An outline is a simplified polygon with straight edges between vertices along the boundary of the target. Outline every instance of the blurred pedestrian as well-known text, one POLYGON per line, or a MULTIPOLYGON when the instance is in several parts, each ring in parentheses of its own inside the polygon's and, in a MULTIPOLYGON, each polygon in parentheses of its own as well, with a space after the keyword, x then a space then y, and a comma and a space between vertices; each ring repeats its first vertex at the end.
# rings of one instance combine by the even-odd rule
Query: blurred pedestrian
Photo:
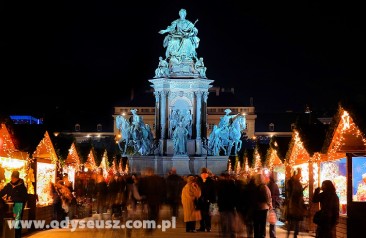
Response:
POLYGON ((303 191, 307 186, 303 187, 300 181, 302 175, 300 167, 296 170, 298 171, 294 171, 293 176, 288 180, 286 188, 286 219, 288 223, 287 226, 287 238, 290 236, 290 231, 294 229, 294 238, 297 238, 299 231, 299 227, 300 221, 302 221, 304 217, 306 210, 303 197, 303 191))
MULTIPOLYGON (((280 193, 279 188, 273 176, 273 174, 271 174, 269 178, 269 181, 267 185, 269 189, 271 192, 272 204, 273 208, 271 209, 275 210, 277 208, 279 208, 279 195, 280 193)), ((270 224, 269 227, 269 232, 270 238, 276 238, 276 225, 274 224, 270 224)))
POLYGON ((265 238, 266 236, 266 227, 268 211, 270 209, 272 209, 272 204, 271 193, 268 187, 265 183, 264 176, 261 174, 256 174, 255 177, 255 181, 256 189, 254 194, 256 203, 255 209, 253 217, 254 233, 254 238, 265 238))
POLYGON ((185 183, 183 177, 177 174, 176 168, 173 167, 170 172, 166 179, 167 202, 171 208, 172 216, 177 217, 179 216, 179 208, 181 204, 181 195, 182 189, 185 183))
POLYGON ((237 185, 238 194, 236 203, 237 203, 236 207, 237 213, 242 223, 245 225, 246 235, 245 237, 249 238, 253 238, 254 234, 253 221, 254 205, 255 203, 253 193, 254 195, 255 189, 255 185, 253 176, 248 175, 246 176, 241 178, 237 180, 236 187, 237 185))
MULTIPOLYGON (((165 186, 163 186, 165 182, 163 177, 156 174, 155 173, 153 168, 146 168, 146 174, 140 178, 138 184, 138 188, 140 195, 146 198, 145 200, 147 205, 147 219, 151 221, 153 220, 158 225, 159 214, 161 205, 164 201, 166 190, 165 186)), ((151 228, 145 230, 147 234, 151 235, 154 230, 151 228)))
POLYGON ((338 222, 339 216, 339 199, 336 193, 335 185, 329 180, 323 180, 321 188, 316 188, 312 200, 313 203, 320 203, 321 213, 322 213, 323 221, 317 225, 316 238, 336 238, 336 226, 338 222))
POLYGON ((196 179, 194 176, 188 176, 187 181, 186 185, 182 189, 181 199, 183 207, 183 215, 184 221, 186 225, 186 232, 196 232, 196 221, 202 220, 201 219, 201 212, 195 208, 194 200, 197 199, 201 196, 201 190, 196 181, 196 179))
POLYGON ((235 213, 237 194, 238 196, 235 180, 227 173, 222 173, 217 182, 217 203, 219 211, 220 217, 220 237, 225 238, 236 238, 236 229, 235 225, 236 225, 235 219, 236 213, 235 213))

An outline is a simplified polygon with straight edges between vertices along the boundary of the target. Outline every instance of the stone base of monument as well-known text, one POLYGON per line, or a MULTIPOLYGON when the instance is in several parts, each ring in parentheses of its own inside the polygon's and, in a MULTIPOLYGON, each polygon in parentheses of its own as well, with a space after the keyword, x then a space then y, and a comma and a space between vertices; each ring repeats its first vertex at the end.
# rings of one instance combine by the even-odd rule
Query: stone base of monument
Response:
POLYGON ((207 156, 209 157, 202 156, 200 157, 180 155, 178 156, 128 156, 128 167, 130 173, 143 173, 146 168, 153 168, 156 174, 162 176, 166 176, 173 167, 175 167, 177 171, 177 174, 185 176, 190 175, 199 175, 201 167, 207 167, 214 175, 219 175, 228 169, 228 156, 207 156))

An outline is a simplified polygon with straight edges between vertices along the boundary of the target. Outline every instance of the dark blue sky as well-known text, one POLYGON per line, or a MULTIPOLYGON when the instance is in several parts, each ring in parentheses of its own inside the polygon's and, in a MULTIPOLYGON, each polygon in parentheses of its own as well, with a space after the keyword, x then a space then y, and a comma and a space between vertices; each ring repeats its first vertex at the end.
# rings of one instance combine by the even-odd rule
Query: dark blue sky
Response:
POLYGON ((197 50, 198 56, 204 58, 208 78, 214 80, 214 86, 233 87, 241 97, 244 105, 249 105, 249 98, 253 97, 257 111, 278 110, 302 110, 308 103, 313 110, 323 110, 335 106, 340 98, 347 96, 366 95, 360 85, 365 78, 365 47, 364 14, 360 5, 356 2, 316 1, 307 2, 292 1, 287 3, 280 1, 187 1, 181 0, 159 1, 44 1, 10 2, 11 6, 5 5, 1 12, 4 17, 1 44, 3 61, 2 82, 12 96, 1 104, 2 110, 16 114, 31 113, 38 115, 57 109, 86 110, 110 114, 119 103, 128 99, 131 86, 138 89, 151 87, 148 80, 152 78, 160 56, 164 56, 163 37, 158 31, 167 27, 171 22, 179 17, 178 12, 181 8, 187 9, 187 18, 193 22, 197 19, 198 36, 201 41, 197 50))

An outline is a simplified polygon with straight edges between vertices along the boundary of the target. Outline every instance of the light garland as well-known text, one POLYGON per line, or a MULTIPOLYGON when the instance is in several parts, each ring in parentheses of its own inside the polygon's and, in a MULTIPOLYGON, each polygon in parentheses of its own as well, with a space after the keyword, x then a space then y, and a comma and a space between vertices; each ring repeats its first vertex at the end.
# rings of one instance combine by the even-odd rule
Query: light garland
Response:
POLYGON ((81 164, 79 156, 76 149, 75 143, 72 143, 70 147, 69 152, 65 161, 65 165, 66 167, 71 166, 75 168, 77 172, 80 171, 80 164, 81 164))
POLYGON ((120 175, 124 174, 123 167, 122 159, 120 159, 118 167, 118 171, 120 175))
POLYGON ((256 148, 254 152, 254 156, 255 160, 254 167, 255 172, 259 172, 262 168, 262 164, 260 155, 257 148, 256 148))
POLYGON ((91 149, 87 157, 87 161, 84 163, 84 167, 88 169, 88 170, 95 171, 97 168, 95 161, 95 159, 94 154, 92 149, 91 149))
POLYGON ((46 131, 43 138, 37 146, 35 152, 33 152, 33 158, 43 158, 48 157, 46 158, 50 159, 53 164, 57 164, 58 160, 58 158, 54 148, 51 140, 47 131, 46 131))
POLYGON ((104 179, 106 179, 108 175, 109 167, 109 165, 107 157, 107 152, 106 150, 103 154, 101 164, 100 162, 99 168, 103 169, 102 170, 104 179))
POLYGON ((338 125, 335 131, 330 145, 327 152, 328 160, 333 160, 345 157, 345 153, 341 153, 339 152, 346 142, 346 137, 344 136, 349 136, 351 137, 360 139, 365 147, 366 147, 366 139, 363 137, 361 132, 350 116, 349 113, 342 108, 339 109, 340 116, 340 120, 338 125))

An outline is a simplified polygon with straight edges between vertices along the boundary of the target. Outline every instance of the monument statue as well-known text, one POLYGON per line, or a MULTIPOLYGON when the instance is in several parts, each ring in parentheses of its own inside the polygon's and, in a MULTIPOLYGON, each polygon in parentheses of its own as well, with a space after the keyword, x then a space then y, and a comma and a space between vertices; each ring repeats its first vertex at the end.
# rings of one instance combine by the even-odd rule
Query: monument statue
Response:
POLYGON ((164 30, 160 30, 159 33, 161 34, 170 33, 165 37, 163 45, 166 49, 166 58, 170 58, 173 56, 178 60, 182 61, 186 58, 193 59, 191 58, 197 59, 196 48, 198 48, 200 39, 197 36, 198 30, 195 26, 195 24, 198 20, 194 23, 186 19, 187 14, 185 9, 180 9, 179 14, 180 18, 172 22, 170 26, 169 26, 164 30))
MULTIPOLYGON (((205 73, 206 69, 203 65, 203 58, 202 62, 198 59, 196 51, 199 45, 200 40, 197 36, 198 30, 195 26, 198 20, 193 23, 185 18, 187 14, 186 9, 180 9, 179 14, 180 18, 172 22, 170 26, 163 30, 158 31, 160 34, 164 34, 169 33, 164 37, 163 45, 166 50, 165 56, 169 66, 168 75, 169 78, 200 78, 206 78, 205 73)), ((157 78, 157 71, 155 78, 157 78)))
POLYGON ((160 56, 159 59, 159 63, 158 67, 155 71, 155 75, 154 78, 158 78, 167 77, 169 76, 169 70, 168 66, 169 66, 168 62, 160 56))
POLYGON ((204 66, 203 57, 200 57, 195 64, 195 68, 198 72, 201 78, 206 78, 206 69, 208 69, 204 66))
POLYGON ((216 156, 220 155, 220 150, 224 151, 224 155, 230 155, 233 147, 235 156, 241 148, 242 144, 241 138, 242 132, 246 127, 246 121, 245 116, 240 115, 239 113, 235 115, 231 115, 231 109, 225 109, 225 115, 221 117, 219 124, 214 126, 214 127, 208 138, 208 149, 211 155, 215 155, 216 156))
POLYGON ((153 151, 153 145, 154 139, 149 125, 144 123, 142 117, 137 114, 137 109, 131 109, 132 116, 128 120, 121 115, 116 116, 116 125, 120 132, 122 136, 118 144, 120 149, 124 155, 127 153, 127 148, 132 145, 132 154, 138 153, 142 155, 150 155, 153 151), (120 147, 122 142, 124 142, 124 147, 120 147))
POLYGON ((183 126, 183 122, 179 122, 178 127, 174 130, 173 134, 174 152, 175 155, 186 155, 187 153, 187 146, 188 134, 188 130, 183 126))

